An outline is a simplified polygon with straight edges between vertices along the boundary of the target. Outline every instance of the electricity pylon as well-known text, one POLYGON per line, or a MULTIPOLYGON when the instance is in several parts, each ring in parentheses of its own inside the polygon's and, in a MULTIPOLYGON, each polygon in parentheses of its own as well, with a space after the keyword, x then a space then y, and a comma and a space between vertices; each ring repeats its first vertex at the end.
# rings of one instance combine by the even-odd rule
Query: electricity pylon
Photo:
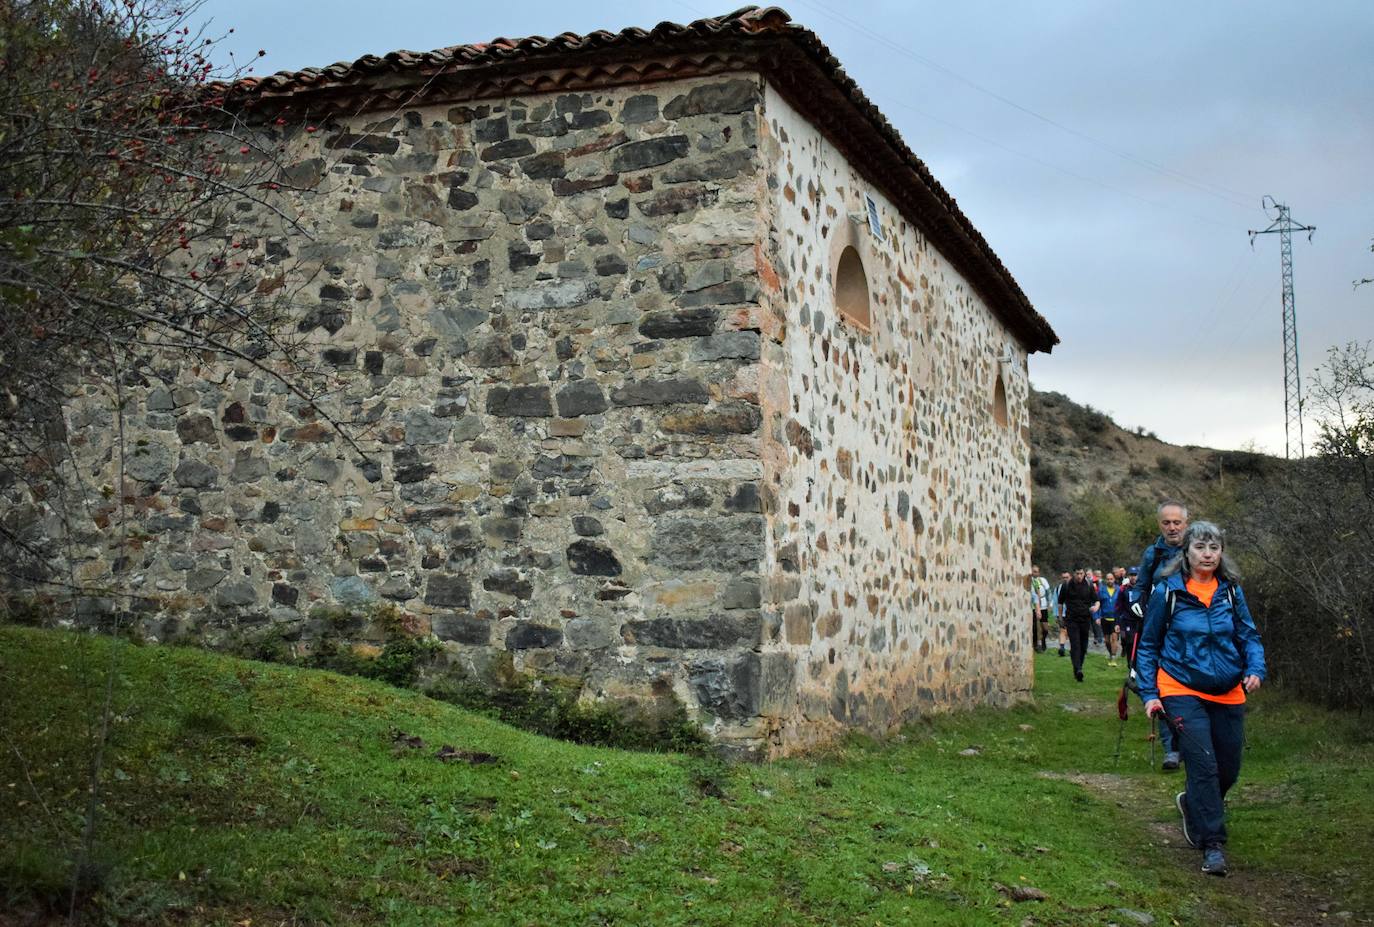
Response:
POLYGON ((1303 437, 1301 385, 1292 268, 1291 231, 1307 231, 1309 242, 1316 227, 1293 223, 1287 205, 1277 203, 1272 196, 1265 196, 1261 202, 1267 218, 1271 208, 1277 210, 1277 216, 1266 229, 1248 231, 1253 249, 1256 235, 1276 233, 1280 234, 1281 248, 1285 409, 1285 456, 1292 459, 1295 444, 1298 458, 1305 456, 1303 437))

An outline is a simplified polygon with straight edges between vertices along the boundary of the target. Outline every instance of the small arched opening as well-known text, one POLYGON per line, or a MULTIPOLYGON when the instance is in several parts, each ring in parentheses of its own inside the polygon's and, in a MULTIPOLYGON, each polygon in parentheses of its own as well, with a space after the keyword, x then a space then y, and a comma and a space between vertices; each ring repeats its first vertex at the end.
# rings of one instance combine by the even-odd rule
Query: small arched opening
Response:
POLYGON ((836 267, 834 277, 834 291, 837 310, 842 316, 866 331, 870 329, 871 319, 870 296, 866 272, 858 251, 851 245, 843 249, 836 267))
POLYGON ((1009 420, 1007 397, 1003 377, 999 369, 996 376, 992 406, 993 419, 1001 426, 1008 426, 1009 420))

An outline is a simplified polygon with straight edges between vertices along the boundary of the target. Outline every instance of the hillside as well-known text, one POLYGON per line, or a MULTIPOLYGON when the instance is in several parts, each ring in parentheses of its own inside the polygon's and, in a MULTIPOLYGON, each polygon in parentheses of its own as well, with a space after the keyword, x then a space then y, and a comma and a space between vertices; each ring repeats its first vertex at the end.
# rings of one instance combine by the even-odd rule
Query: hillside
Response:
POLYGON ((1075 685, 1051 654, 1037 657, 1037 706, 941 716, 883 744, 856 739, 821 755, 762 765, 728 766, 703 757, 596 749, 547 740, 383 683, 169 647, 131 645, 103 638, 0 625, 0 924, 56 924, 66 912, 72 850, 81 834, 93 728, 108 666, 117 665, 110 743, 104 754, 97 851, 80 878, 84 922, 134 924, 662 924, 666 925, 997 924, 1270 924, 1365 923, 1374 903, 1374 809, 1364 798, 1374 786, 1374 750, 1356 719, 1291 704, 1265 689, 1251 708, 1246 772, 1231 801, 1233 878, 1205 879, 1179 837, 1171 797, 1180 780, 1150 769, 1146 721, 1135 711, 1116 760, 1115 671, 1091 656, 1086 685, 1075 685))
POLYGON ((1035 563, 1057 571, 1078 560, 1088 560, 1087 566, 1106 567, 1131 563, 1155 535, 1154 508, 1160 500, 1173 497, 1186 503, 1195 516, 1223 519, 1236 479, 1260 475, 1284 462, 1262 454, 1166 444, 1151 433, 1123 429, 1104 413, 1058 393, 1031 390, 1030 405, 1035 563))
POLYGON ((1038 487, 1058 488, 1072 496, 1089 487, 1129 497, 1151 500, 1173 495, 1195 504, 1205 498, 1215 481, 1224 477, 1226 466, 1253 466, 1252 459, 1263 455, 1215 450, 1196 446, 1175 446, 1159 440, 1153 433, 1125 430, 1105 414, 1088 405, 1080 405, 1061 393, 1031 390, 1030 409, 1034 480, 1038 487))

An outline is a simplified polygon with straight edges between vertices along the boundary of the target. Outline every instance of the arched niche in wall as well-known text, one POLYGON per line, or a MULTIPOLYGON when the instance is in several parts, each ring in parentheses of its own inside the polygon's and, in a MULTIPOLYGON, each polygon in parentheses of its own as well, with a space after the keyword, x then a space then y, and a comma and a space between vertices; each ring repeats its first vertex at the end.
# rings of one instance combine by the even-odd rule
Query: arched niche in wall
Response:
POLYGON ((1006 427, 1009 423, 1008 402, 1004 379, 1000 363, 995 367, 995 378, 992 402, 992 415, 997 424, 1006 427))
POLYGON ((871 299, 865 267, 857 249, 847 245, 842 251, 834 273, 834 283, 836 307, 841 316, 865 330, 871 330, 871 299))
POLYGON ((866 333, 872 330, 874 297, 876 292, 870 275, 876 266, 877 256, 872 253, 867 227, 842 217, 833 229, 830 245, 830 265, 834 304, 837 315, 845 322, 866 333))

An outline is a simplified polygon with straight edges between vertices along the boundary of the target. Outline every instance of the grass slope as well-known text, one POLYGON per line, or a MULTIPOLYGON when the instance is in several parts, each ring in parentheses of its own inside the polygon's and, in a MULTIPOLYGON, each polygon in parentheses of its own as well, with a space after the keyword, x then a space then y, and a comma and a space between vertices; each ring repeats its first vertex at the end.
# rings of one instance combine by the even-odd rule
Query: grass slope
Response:
POLYGON ((99 859, 87 907, 110 922, 201 924, 783 924, 1078 925, 1153 923, 1186 925, 1327 923, 1342 912, 1357 923, 1374 908, 1373 747, 1359 723, 1263 695, 1253 705, 1246 770, 1231 803, 1233 879, 1206 879, 1177 836, 1170 799, 1181 778, 1149 770, 1145 723, 1135 705, 1119 765, 1114 763, 1116 671, 1090 656, 1088 683, 1076 686, 1054 652, 1037 658, 1037 706, 939 717, 881 745, 856 739, 820 756, 736 768, 682 755, 616 752, 550 741, 384 684, 227 658, 188 649, 135 646, 56 632, 4 627, 0 629, 0 747, 0 901, 16 923, 65 906, 67 861, 80 830, 91 726, 113 647, 120 671, 103 785, 99 859), (1034 888, 1044 900, 1012 901, 1013 892, 1034 888), (445 745, 462 755, 448 761, 435 756, 445 745))

